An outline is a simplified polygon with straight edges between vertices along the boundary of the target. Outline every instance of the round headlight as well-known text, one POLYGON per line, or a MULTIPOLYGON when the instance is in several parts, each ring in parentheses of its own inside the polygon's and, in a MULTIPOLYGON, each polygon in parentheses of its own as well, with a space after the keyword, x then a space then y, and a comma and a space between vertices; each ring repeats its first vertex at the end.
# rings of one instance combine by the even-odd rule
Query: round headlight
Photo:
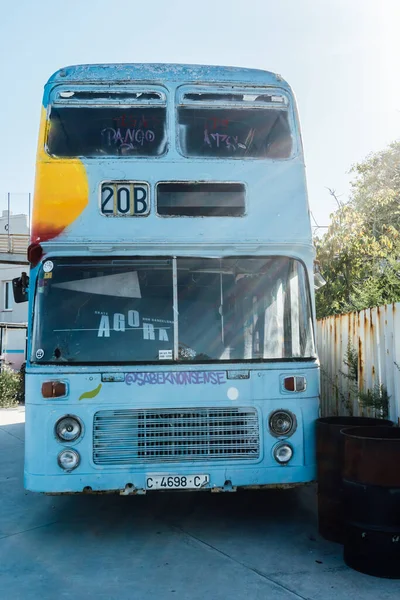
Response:
POLYGON ((78 452, 72 449, 64 449, 59 453, 58 458, 58 465, 66 471, 71 471, 79 465, 80 461, 80 456, 78 452))
POLYGON ((275 460, 279 463, 282 464, 286 464, 290 461, 293 456, 293 450, 291 446, 287 444, 280 444, 274 448, 274 452, 273 452, 275 460))
POLYGON ((82 432, 82 428, 81 424, 77 418, 72 416, 64 416, 57 421, 55 428, 57 437, 62 441, 68 442, 72 442, 78 439, 82 432))
POLYGON ((269 418, 269 427, 272 434, 273 435, 278 437, 283 436, 289 436, 293 434, 296 429, 297 425, 295 415, 289 411, 281 410, 277 410, 272 413, 269 418))

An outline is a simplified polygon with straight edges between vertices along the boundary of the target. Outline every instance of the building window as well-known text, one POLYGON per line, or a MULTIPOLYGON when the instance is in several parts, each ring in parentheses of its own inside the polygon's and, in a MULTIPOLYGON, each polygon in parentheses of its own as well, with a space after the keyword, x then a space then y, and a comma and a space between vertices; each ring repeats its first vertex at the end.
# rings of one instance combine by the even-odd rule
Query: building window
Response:
POLYGON ((8 281, 4 282, 4 310, 12 310, 12 283, 11 281, 8 281))

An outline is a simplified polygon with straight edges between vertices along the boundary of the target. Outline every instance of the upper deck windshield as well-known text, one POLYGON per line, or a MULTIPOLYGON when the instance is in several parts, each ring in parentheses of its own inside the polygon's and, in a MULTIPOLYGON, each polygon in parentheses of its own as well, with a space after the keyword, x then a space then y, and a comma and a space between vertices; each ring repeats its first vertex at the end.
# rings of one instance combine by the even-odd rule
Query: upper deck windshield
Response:
POLYGON ((51 156, 63 158, 85 157, 90 158, 105 156, 158 157, 167 153, 168 141, 178 139, 178 149, 184 157, 283 159, 291 157, 293 146, 292 128, 289 117, 289 101, 287 96, 273 93, 225 92, 222 86, 215 92, 200 92, 182 93, 177 102, 176 117, 171 125, 168 136, 166 98, 165 93, 156 91, 126 92, 122 90, 104 91, 89 88, 54 92, 49 112, 49 123, 45 148, 51 156))
POLYGON ((41 266, 37 284, 31 361, 39 363, 111 364, 115 363, 206 362, 309 358, 315 356, 308 285, 304 267, 300 262, 286 257, 209 259, 203 258, 143 258, 130 259, 59 259, 46 264, 47 274, 41 266))

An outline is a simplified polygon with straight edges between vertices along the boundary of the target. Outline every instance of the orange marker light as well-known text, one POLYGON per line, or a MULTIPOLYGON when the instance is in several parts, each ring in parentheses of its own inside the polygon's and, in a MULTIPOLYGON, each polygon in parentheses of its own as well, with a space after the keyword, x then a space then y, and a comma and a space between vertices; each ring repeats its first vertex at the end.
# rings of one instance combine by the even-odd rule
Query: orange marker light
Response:
POLYGON ((45 398, 50 398, 63 397, 67 395, 67 388, 66 383, 58 381, 47 381, 42 383, 42 396, 45 398))
POLYGON ((296 390, 296 386, 295 377, 286 377, 284 380, 284 387, 286 391, 295 392, 296 390))

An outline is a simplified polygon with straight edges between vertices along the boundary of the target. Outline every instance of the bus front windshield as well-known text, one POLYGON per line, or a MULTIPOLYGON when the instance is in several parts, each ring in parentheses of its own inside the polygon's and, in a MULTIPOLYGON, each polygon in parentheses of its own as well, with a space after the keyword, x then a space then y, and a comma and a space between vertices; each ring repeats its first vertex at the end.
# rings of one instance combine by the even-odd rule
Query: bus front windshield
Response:
POLYGON ((315 357, 309 291, 305 269, 299 261, 285 257, 248 258, 240 257, 218 259, 200 258, 164 258, 144 257, 131 259, 55 259, 46 261, 41 267, 37 281, 31 357, 32 362, 90 364, 137 363, 242 361, 311 358, 315 357))

